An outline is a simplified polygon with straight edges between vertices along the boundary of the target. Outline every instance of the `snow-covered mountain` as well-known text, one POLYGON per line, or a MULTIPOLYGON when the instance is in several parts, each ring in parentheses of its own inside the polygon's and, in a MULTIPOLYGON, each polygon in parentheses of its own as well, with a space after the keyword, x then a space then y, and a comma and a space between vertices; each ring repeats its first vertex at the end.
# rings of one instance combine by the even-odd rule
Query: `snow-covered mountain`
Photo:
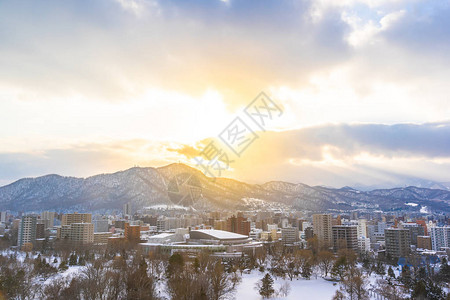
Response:
POLYGON ((103 174, 85 178, 64 177, 57 175, 48 175, 36 178, 25 178, 0 188, 0 210, 27 211, 55 210, 62 211, 72 210, 83 211, 100 211, 121 209, 123 204, 130 202, 138 209, 143 207, 161 204, 172 204, 168 195, 168 183, 177 175, 185 173, 193 175, 199 180, 201 187, 201 204, 213 208, 224 208, 243 209, 250 208, 247 199, 259 199, 266 203, 280 203, 284 206, 313 211, 338 210, 351 210, 360 208, 373 209, 394 210, 405 209, 418 211, 425 206, 432 210, 449 212, 450 191, 446 190, 412 187, 374 190, 370 191, 362 191, 348 187, 339 189, 317 186, 311 186, 278 181, 274 181, 263 184, 250 184, 227 178, 218 178, 213 181, 198 170, 182 164, 173 164, 160 168, 133 168, 111 174, 103 174), (414 203, 418 206, 409 205, 405 203, 414 203))

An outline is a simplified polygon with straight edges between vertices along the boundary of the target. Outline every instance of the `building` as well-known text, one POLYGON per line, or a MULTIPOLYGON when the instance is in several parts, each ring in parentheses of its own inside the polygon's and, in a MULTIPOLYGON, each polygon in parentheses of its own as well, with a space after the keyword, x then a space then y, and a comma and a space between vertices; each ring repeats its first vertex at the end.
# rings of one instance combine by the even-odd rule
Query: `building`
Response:
POLYGON ((314 233, 317 237, 320 245, 327 247, 331 246, 333 244, 332 221, 332 216, 329 214, 314 214, 313 217, 313 229, 314 233))
POLYGON ((1 213, 0 211, 0 223, 6 223, 7 217, 7 213, 6 211, 2 211, 1 213))
POLYGON ((410 244, 413 245, 417 246, 417 237, 425 235, 425 232, 424 227, 416 223, 401 223, 400 228, 407 229, 410 231, 410 244))
POLYGON ((296 223, 297 223, 299 230, 300 231, 304 231, 305 228, 307 227, 309 226, 304 227, 304 225, 303 224, 308 221, 304 220, 305 219, 298 219, 296 223))
POLYGON ((94 223, 94 231, 95 233, 104 232, 108 232, 109 230, 109 225, 108 220, 104 219, 97 219, 99 220, 94 220, 93 225, 94 223))
POLYGON ((277 231, 278 229, 278 225, 276 224, 267 224, 266 227, 267 227, 267 231, 271 231, 273 230, 277 231))
POLYGON ((450 226, 446 225, 448 226, 444 226, 438 227, 439 226, 431 227, 430 230, 430 234, 432 246, 432 250, 440 250, 440 248, 445 247, 450 247, 450 226))
POLYGON ((20 225, 21 221, 21 219, 15 219, 14 218, 13 223, 12 229, 17 230, 19 230, 20 225))
POLYGON ((369 252, 371 247, 371 243, 369 238, 363 236, 359 236, 358 239, 358 251, 361 253, 369 252))
MULTIPOLYGON (((45 224, 41 222, 42 223, 37 223, 36 226, 36 239, 40 239, 45 238, 45 224)), ((38 222, 41 220, 36 221, 38 222)))
POLYGON ((292 244, 299 241, 299 232, 298 227, 285 227, 281 229, 281 233, 282 241, 284 244, 292 244))
POLYGON ((356 252, 358 251, 358 237, 357 233, 358 231, 357 226, 353 225, 347 226, 349 225, 339 225, 335 226, 332 226, 333 242, 333 248, 335 252, 341 249, 348 249, 352 250, 356 252))
POLYGON ((406 257, 410 252, 410 232, 408 229, 390 228, 385 230, 385 235, 386 255, 388 255, 392 258, 406 257))
POLYGON ((424 229, 424 235, 426 236, 428 235, 426 221, 424 220, 416 220, 416 223, 423 227, 424 229))
POLYGON ((56 215, 56 212, 53 212, 45 211, 41 213, 41 219, 44 225, 45 229, 54 227, 54 219, 56 215))
POLYGON ((432 250, 432 246, 431 237, 429 236, 418 236, 417 239, 417 248, 424 249, 432 250))
POLYGON ((77 243, 87 244, 95 242, 94 241, 94 225, 91 223, 72 223, 71 226, 70 224, 71 228, 70 240, 77 243))
POLYGON ((19 227, 18 242, 18 246, 21 247, 26 243, 34 243, 36 238, 36 230, 37 218, 38 217, 34 216, 29 215, 31 216, 25 216, 20 220, 19 227))
POLYGON ((71 231, 71 225, 63 225, 59 227, 57 227, 57 236, 56 234, 57 239, 65 240, 69 240, 70 239, 71 231))
POLYGON ((176 229, 174 233, 162 233, 155 235, 149 237, 147 241, 148 244, 165 244, 178 243, 185 242, 187 237, 189 233, 189 230, 184 228, 178 228, 180 229, 176 229))
POLYGON ((314 235, 313 228, 311 227, 306 227, 304 230, 304 235, 305 240, 308 240, 314 237, 314 235))
POLYGON ((233 216, 227 219, 227 231, 231 232, 248 236, 250 231, 250 222, 245 218, 241 215, 236 216, 233 216))
POLYGON ((138 243, 140 240, 140 225, 130 225, 129 223, 125 223, 125 239, 130 242, 133 242, 138 243))
POLYGON ((249 234, 249 237, 254 240, 260 240, 261 238, 262 229, 252 229, 249 234))
POLYGON ((73 242, 86 244, 94 242, 94 225, 91 223, 73 223, 69 225, 62 225, 61 227, 57 227, 57 238, 63 240, 71 241, 73 242))
POLYGON ((213 224, 214 229, 221 230, 226 230, 227 228, 227 221, 225 220, 214 220, 214 226, 213 224))
POLYGON ((94 241, 93 239, 94 244, 99 245, 106 244, 108 243, 108 239, 114 235, 110 232, 94 232, 93 237, 94 235, 94 241))
POLYGON ((222 244, 226 245, 235 244, 248 243, 250 239, 248 236, 230 232, 212 229, 213 230, 194 230, 190 232, 190 241, 203 244, 222 244))
POLYGON ((64 214, 62 217, 61 224, 62 226, 66 225, 70 225, 74 223, 92 223, 92 214, 88 213, 80 213, 75 212, 75 213, 68 214, 64 214))
POLYGON ((358 219, 357 223, 358 229, 358 234, 357 232, 358 237, 368 237, 367 232, 367 220, 365 219, 358 219))
POLYGON ((123 205, 123 216, 126 217, 126 216, 131 217, 132 215, 132 208, 131 203, 127 203, 123 205))

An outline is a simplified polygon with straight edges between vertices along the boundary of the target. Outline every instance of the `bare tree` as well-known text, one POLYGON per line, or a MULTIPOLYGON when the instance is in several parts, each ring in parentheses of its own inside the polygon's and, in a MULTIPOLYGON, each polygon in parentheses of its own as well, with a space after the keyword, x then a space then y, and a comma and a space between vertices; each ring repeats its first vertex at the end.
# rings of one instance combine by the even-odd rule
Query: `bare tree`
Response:
POLYGON ((319 266, 323 273, 324 277, 327 277, 329 272, 330 272, 334 263, 335 259, 334 254, 329 251, 325 251, 320 251, 317 258, 319 266))
POLYGON ((233 279, 231 274, 228 274, 224 271, 224 267, 220 261, 217 261, 208 273, 209 277, 210 287, 210 299, 218 300, 223 298, 233 292, 235 289, 237 282, 233 279))

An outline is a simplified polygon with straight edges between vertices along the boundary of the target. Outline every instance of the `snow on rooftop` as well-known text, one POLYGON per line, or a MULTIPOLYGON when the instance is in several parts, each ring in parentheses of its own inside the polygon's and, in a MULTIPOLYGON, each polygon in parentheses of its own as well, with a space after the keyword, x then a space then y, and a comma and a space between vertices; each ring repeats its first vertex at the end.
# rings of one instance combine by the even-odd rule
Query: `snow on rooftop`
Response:
POLYGON ((221 239, 246 239, 249 237, 248 236, 235 233, 221 230, 209 229, 200 229, 198 230, 194 230, 191 232, 199 232, 213 236, 214 238, 221 239))
POLYGON ((174 235, 174 233, 162 233, 154 235, 148 237, 148 239, 158 239, 170 237, 174 235))

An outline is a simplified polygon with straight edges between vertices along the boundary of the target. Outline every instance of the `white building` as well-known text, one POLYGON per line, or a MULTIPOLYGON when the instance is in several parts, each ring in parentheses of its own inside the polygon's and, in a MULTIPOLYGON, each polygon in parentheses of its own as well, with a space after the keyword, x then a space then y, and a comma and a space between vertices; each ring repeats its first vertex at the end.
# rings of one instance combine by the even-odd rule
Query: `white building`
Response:
POLYGON ((260 229, 252 229, 249 233, 249 237, 253 239, 254 240, 259 240, 261 237, 262 230, 260 229))
POLYGON ((281 227, 283 228, 290 227, 289 222, 289 221, 287 218, 283 218, 281 221, 281 227))
POLYGON ((124 218, 126 216, 131 217, 132 215, 132 208, 131 203, 127 203, 123 205, 123 214, 124 218))
POLYGON ((367 220, 365 219, 358 219, 357 224, 358 227, 357 231, 358 237, 368 237, 367 232, 367 220))
POLYGON ((1 213, 0 211, 0 223, 6 223, 7 216, 7 212, 6 211, 2 211, 1 213))
POLYGON ((278 229, 278 225, 276 224, 267 224, 267 231, 271 231, 273 230, 277 231, 278 229))
POLYGON ((371 242, 369 238, 363 236, 359 236, 358 239, 358 249, 360 253, 362 253, 370 251, 370 246, 371 242))
POLYGON ((450 247, 450 226, 446 225, 448 226, 437 227, 437 226, 429 228, 431 229, 430 234, 432 246, 433 251, 434 250, 438 250, 443 247, 450 247))

